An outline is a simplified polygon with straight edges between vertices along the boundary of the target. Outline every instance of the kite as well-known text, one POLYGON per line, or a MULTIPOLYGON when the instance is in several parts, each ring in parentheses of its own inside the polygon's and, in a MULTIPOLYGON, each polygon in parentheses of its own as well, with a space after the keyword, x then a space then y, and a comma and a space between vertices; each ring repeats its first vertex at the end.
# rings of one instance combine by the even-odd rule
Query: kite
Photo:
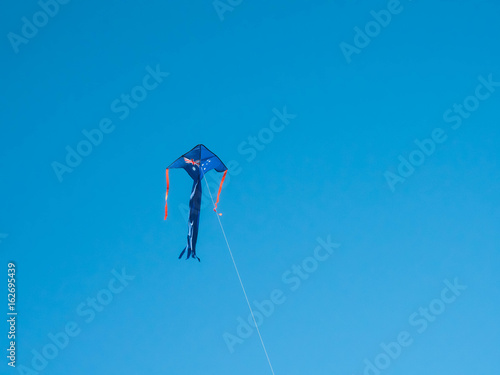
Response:
POLYGON ((224 172, 220 184, 214 209, 216 212, 222 186, 226 176, 227 168, 220 159, 203 145, 199 144, 176 160, 166 168, 166 177, 167 189, 165 199, 165 215, 164 219, 166 220, 168 213, 167 202, 169 187, 169 169, 178 168, 183 168, 193 180, 193 184, 190 198, 187 241, 187 245, 179 256, 179 260, 187 250, 187 259, 191 258, 195 258, 200 261, 196 254, 196 244, 197 240, 202 192, 201 181, 206 173, 213 169, 219 172, 224 172))
MULTIPOLYGON (((169 169, 178 168, 183 168, 193 180, 193 184, 190 198, 187 241, 187 245, 179 256, 179 260, 187 250, 187 259, 191 258, 195 258, 200 261, 196 254, 196 245, 197 239, 201 204, 202 190, 201 183, 206 173, 213 169, 219 172, 224 172, 219 187, 216 200, 214 204, 214 210, 217 214, 217 207, 223 183, 227 173, 227 168, 220 159, 203 145, 199 144, 176 160, 166 168, 166 183, 167 187, 165 199, 165 220, 168 214, 167 205, 167 201, 169 189, 169 169)), ((264 351, 272 373, 274 375, 274 371, 266 349, 253 311, 247 295, 235 261, 219 216, 217 216, 223 234, 244 295, 249 308, 264 351)))

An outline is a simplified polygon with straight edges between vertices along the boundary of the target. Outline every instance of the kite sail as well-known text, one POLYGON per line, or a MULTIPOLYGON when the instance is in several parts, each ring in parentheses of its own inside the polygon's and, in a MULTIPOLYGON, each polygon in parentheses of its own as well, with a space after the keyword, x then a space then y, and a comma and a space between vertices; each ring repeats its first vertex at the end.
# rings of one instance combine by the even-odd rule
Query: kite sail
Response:
POLYGON ((226 176, 227 168, 220 159, 203 145, 199 144, 169 165, 166 170, 166 177, 167 189, 165 199, 165 215, 164 219, 166 219, 168 214, 167 202, 169 187, 169 169, 182 168, 186 171, 193 180, 193 183, 189 205, 188 232, 187 237, 187 245, 179 256, 179 260, 187 250, 187 259, 194 258, 199 259, 196 254, 196 245, 198 234, 200 212, 202 192, 201 181, 206 173, 213 169, 219 172, 224 172, 219 188, 215 204, 214 211, 216 211, 222 186, 226 176))

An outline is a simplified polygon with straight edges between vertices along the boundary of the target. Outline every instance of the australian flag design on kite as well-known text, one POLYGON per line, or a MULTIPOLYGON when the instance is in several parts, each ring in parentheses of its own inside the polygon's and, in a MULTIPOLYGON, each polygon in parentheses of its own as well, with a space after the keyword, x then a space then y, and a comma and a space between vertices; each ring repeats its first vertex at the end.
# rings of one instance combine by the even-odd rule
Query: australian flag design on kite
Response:
POLYGON ((198 234, 200 212, 202 192, 201 182, 205 174, 214 168, 218 172, 224 172, 219 188, 214 210, 216 211, 221 189, 228 169, 220 159, 203 145, 199 144, 189 151, 180 157, 167 167, 166 171, 167 191, 165 199, 165 220, 167 217, 167 202, 169 186, 169 169, 182 168, 186 171, 193 180, 193 184, 190 198, 189 207, 188 232, 187 237, 187 245, 181 253, 179 260, 187 250, 187 259, 194 258, 199 259, 196 254, 196 245, 198 234))

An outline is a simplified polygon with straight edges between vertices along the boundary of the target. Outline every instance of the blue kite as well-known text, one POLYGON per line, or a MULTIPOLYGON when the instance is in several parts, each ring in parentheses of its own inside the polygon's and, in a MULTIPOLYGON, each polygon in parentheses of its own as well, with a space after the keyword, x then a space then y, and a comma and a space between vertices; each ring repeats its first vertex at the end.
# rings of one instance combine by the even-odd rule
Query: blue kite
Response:
POLYGON ((227 173, 227 168, 220 159, 203 145, 199 144, 169 165, 166 170, 166 177, 167 189, 165 199, 165 220, 168 213, 167 206, 167 202, 169 187, 169 169, 178 168, 183 168, 193 180, 193 184, 189 204, 189 217, 188 224, 187 245, 179 256, 179 260, 187 250, 187 259, 191 258, 195 258, 200 261, 196 254, 196 245, 198 233, 202 191, 201 181, 206 173, 213 169, 219 172, 224 172, 220 184, 214 209, 216 212, 222 186, 227 173))

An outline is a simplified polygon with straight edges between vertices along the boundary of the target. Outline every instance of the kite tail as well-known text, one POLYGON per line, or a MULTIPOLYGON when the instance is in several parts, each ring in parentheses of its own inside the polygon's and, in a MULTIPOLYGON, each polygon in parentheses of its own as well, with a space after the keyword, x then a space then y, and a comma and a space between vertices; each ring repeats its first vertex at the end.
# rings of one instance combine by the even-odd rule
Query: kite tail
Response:
POLYGON ((186 250, 187 246, 185 249, 184 247, 184 251, 183 249, 179 256, 178 259, 181 259, 186 250))
POLYGON ((179 259, 183 256, 187 249, 187 259, 194 258, 199 259, 196 255, 196 245, 198 233, 199 219, 200 215, 201 195, 202 197, 201 181, 198 179, 193 182, 192 192, 189 205, 190 208, 188 224, 187 245, 181 253, 179 259))
POLYGON ((183 249, 183 250, 180 254, 178 258, 180 260, 186 251, 187 248, 188 252, 186 259, 193 258, 197 259, 199 262, 201 261, 199 257, 195 254, 196 253, 189 248, 187 247, 183 249))

